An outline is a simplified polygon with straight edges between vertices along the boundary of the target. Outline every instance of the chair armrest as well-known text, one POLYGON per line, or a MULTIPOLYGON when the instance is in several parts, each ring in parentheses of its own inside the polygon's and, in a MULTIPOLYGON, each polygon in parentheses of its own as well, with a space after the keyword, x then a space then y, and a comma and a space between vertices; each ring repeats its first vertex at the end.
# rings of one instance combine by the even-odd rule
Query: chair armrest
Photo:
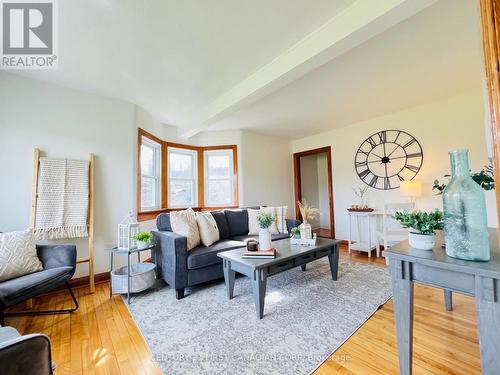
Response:
POLYGON ((45 335, 41 334, 30 334, 28 335, 20 336, 6 341, 0 342, 0 362, 2 365, 2 373, 9 374, 53 374, 52 368, 51 351, 51 346, 49 338, 45 335))
POLYGON ((42 263, 44 269, 48 269, 65 266, 69 266, 73 268, 73 273, 76 268, 76 245, 62 244, 64 245, 36 245, 38 257, 42 263))
POLYGON ((187 238, 169 231, 152 231, 153 238, 153 242, 156 246, 155 248, 156 262, 160 276, 173 288, 178 289, 187 287, 187 257, 188 253, 187 248, 187 238))
POLYGON ((288 232, 291 233, 291 229, 295 227, 298 227, 301 223, 301 221, 300 220, 290 219, 286 219, 286 223, 288 232))

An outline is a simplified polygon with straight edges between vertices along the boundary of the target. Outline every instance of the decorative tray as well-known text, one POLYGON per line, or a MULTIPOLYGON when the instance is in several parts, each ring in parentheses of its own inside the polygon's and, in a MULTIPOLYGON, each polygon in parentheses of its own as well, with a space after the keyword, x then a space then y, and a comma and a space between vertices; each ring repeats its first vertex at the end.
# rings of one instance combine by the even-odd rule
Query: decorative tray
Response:
POLYGON ((290 238, 290 244, 293 245, 299 245, 312 246, 316 245, 316 238, 310 239, 302 239, 290 238))
POLYGON ((371 212, 375 210, 372 208, 360 209, 348 208, 347 210, 350 212, 371 212))

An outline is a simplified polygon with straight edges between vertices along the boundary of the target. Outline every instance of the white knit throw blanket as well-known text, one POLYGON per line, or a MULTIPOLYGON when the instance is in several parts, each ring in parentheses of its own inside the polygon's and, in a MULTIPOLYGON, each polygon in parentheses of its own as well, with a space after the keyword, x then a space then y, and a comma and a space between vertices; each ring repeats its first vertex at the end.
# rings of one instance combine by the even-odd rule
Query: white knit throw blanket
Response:
POLYGON ((84 237, 88 236, 87 225, 87 218, 89 203, 89 161, 82 161, 41 157, 40 161, 38 182, 35 232, 38 239, 51 239, 84 237))

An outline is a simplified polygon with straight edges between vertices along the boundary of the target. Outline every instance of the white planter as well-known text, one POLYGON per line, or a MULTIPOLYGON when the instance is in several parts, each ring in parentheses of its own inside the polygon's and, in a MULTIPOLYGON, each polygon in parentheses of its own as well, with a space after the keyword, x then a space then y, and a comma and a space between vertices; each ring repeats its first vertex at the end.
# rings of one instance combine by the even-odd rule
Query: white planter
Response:
POLYGON ((259 250, 264 250, 262 251, 268 250, 272 248, 271 241, 272 241, 272 237, 269 229, 267 228, 265 229, 261 229, 259 232, 259 250))
POLYGON ((409 235, 409 243, 412 248, 423 250, 432 250, 436 243, 436 236, 433 234, 425 234, 415 233, 409 232, 408 237, 409 235))
POLYGON ((303 222, 303 223, 299 225, 299 227, 301 239, 312 239, 312 228, 310 224, 306 222, 303 222))
POLYGON ((148 247, 149 245, 149 243, 142 241, 136 241, 137 248, 140 249, 144 249, 148 247))

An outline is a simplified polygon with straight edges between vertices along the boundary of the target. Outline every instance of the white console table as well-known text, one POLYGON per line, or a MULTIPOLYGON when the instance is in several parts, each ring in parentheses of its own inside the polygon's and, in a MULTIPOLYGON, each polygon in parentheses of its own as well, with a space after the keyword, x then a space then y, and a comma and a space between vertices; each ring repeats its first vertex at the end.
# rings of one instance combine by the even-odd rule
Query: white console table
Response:
POLYGON ((354 250, 367 252, 369 257, 371 257, 371 251, 376 250, 377 257, 380 257, 380 247, 378 238, 373 238, 372 231, 372 224, 376 228, 378 224, 378 218, 383 216, 383 212, 379 211, 365 212, 348 211, 348 233, 349 237, 348 244, 348 249, 349 255, 353 249, 354 250), (358 238, 353 240, 352 230, 353 220, 354 218, 356 222, 358 238), (365 231, 363 231, 362 222, 366 222, 365 231))

